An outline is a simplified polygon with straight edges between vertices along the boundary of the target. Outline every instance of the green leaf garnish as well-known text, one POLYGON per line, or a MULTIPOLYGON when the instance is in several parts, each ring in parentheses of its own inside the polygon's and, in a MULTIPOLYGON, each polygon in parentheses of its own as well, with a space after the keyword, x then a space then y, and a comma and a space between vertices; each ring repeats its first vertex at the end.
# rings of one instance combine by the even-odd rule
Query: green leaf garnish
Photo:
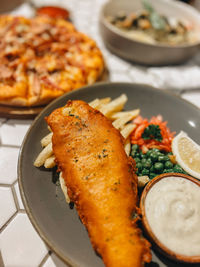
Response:
POLYGON ((144 140, 153 139, 154 139, 161 142, 163 138, 162 139, 161 131, 159 125, 151 124, 147 127, 146 127, 142 135, 142 137, 144 140))
POLYGON ((150 13, 155 11, 151 4, 150 4, 148 0, 142 0, 143 7, 150 13))
POLYGON ((158 14, 149 2, 148 0, 142 0, 143 6, 148 12, 149 12, 150 16, 149 18, 153 28, 157 30, 163 30, 166 26, 166 22, 164 18, 158 14))

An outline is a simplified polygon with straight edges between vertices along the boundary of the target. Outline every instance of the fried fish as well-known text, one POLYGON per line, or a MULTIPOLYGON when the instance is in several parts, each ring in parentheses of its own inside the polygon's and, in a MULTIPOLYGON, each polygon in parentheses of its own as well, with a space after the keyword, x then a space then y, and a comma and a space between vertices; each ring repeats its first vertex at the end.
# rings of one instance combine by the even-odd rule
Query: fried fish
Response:
POLYGON ((74 202, 78 213, 81 220, 87 229, 93 247, 102 258, 106 267, 135 267, 144 266, 145 262, 151 262, 150 244, 142 235, 140 230, 137 225, 137 177, 134 172, 134 168, 132 160, 127 157, 124 148, 124 140, 119 131, 113 127, 111 121, 98 111, 89 106, 86 102, 75 100, 73 101, 68 101, 67 105, 52 112, 46 119, 53 133, 52 144, 53 142, 53 150, 59 170, 61 172, 68 190, 68 194, 72 202, 74 202))

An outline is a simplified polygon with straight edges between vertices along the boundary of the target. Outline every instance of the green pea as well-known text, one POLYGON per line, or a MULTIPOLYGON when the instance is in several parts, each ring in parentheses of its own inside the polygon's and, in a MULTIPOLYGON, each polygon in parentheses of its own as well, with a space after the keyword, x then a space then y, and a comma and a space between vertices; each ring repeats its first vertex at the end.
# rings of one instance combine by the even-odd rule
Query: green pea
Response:
POLYGON ((131 157, 135 158, 134 157, 136 156, 134 151, 131 151, 131 155, 130 153, 131 157))
POLYGON ((165 161, 169 161, 170 159, 168 155, 165 155, 165 161))
POLYGON ((149 170, 144 168, 142 171, 142 175, 148 175, 149 174, 149 170))
POLYGON ((173 168, 173 171, 177 173, 182 173, 183 169, 179 166, 181 165, 176 164, 173 168))
POLYGON ((149 157, 150 157, 151 154, 151 150, 149 150, 146 152, 146 156, 149 157))
POLYGON ((168 170, 170 169, 165 169, 164 168, 163 173, 168 173, 168 170))
POLYGON ((144 159, 146 159, 146 155, 145 154, 141 154, 141 158, 144 159))
POLYGON ((142 165, 139 161, 136 165, 137 169, 140 171, 141 171, 143 166, 142 165))
POLYGON ((146 163, 146 159, 144 158, 142 158, 141 163, 144 165, 146 163))
POLYGON ((150 179, 152 179, 158 175, 155 173, 150 173, 149 176, 150 179))
POLYGON ((139 157, 140 159, 140 153, 136 152, 138 153, 135 153, 135 157, 139 157))
POLYGON ((152 165, 152 161, 151 158, 147 158, 147 160, 146 158, 147 162, 151 163, 152 165))
POLYGON ((172 169, 165 169, 165 173, 174 173, 174 170, 172 169))
POLYGON ((131 154, 135 154, 137 152, 133 149, 131 149, 131 154))
POLYGON ((156 154, 154 153, 156 152, 151 151, 148 158, 152 158, 152 155, 156 154))
POLYGON ((163 163, 159 162, 157 162, 154 164, 154 168, 157 173, 162 173, 162 172, 164 168, 164 167, 163 163))
POLYGON ((166 161, 165 164, 165 168, 168 169, 172 169, 173 167, 173 163, 170 161, 166 161))
POLYGON ((159 152, 154 152, 156 153, 158 157, 163 156, 165 156, 163 153, 159 152))
POLYGON ((152 167, 151 165, 150 172, 154 173, 155 170, 153 165, 152 167))
POLYGON ((170 158, 166 155, 162 155, 158 157, 158 161, 163 162, 170 160, 168 159, 170 158), (159 160, 159 158, 160 158, 160 159, 159 160))
POLYGON ((157 161, 158 157, 159 156, 155 153, 152 153, 150 156, 150 157, 153 162, 157 161))
POLYGON ((135 151, 138 151, 139 147, 137 144, 133 144, 135 145, 132 145, 131 149, 135 151))
POLYGON ((152 165, 150 161, 149 163, 148 159, 144 164, 143 166, 145 167, 143 168, 150 169, 152 165))
POLYGON ((156 148, 153 148, 152 151, 156 152, 160 152, 160 150, 156 148))
POLYGON ((140 158, 137 157, 135 158, 134 159, 136 163, 140 162, 140 158))
POLYGON ((158 158, 159 163, 160 162, 164 162, 165 160, 165 156, 163 155, 159 155, 158 158))

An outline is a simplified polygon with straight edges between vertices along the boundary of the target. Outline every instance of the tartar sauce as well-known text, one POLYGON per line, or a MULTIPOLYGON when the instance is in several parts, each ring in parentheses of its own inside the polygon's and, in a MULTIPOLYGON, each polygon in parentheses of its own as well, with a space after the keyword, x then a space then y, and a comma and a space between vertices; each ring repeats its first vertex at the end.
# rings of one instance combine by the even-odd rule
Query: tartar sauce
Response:
POLYGON ((200 256, 200 188, 198 185, 187 179, 182 177, 175 177, 171 176, 163 179, 154 184, 147 194, 145 201, 145 209, 146 217, 153 233, 162 244, 176 253, 188 256, 200 256))

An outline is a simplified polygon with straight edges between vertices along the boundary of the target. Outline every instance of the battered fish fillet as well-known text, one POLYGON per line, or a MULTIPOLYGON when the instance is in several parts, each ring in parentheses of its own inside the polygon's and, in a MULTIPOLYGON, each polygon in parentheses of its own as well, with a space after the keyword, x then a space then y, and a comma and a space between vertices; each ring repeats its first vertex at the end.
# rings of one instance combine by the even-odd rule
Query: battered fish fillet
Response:
POLYGON ((125 153, 123 143, 124 141, 119 131, 114 128, 109 120, 98 111, 92 108, 86 103, 82 101, 69 101, 66 106, 53 111, 46 120, 53 132, 53 149, 60 172, 61 171, 67 187, 70 200, 74 202, 82 223, 86 226, 94 249, 100 254, 104 262, 107 267, 132 267, 143 266, 145 262, 151 262, 150 243, 143 238, 139 229, 136 224, 137 219, 132 219, 136 217, 137 207, 137 176, 134 175, 132 163, 125 153))

